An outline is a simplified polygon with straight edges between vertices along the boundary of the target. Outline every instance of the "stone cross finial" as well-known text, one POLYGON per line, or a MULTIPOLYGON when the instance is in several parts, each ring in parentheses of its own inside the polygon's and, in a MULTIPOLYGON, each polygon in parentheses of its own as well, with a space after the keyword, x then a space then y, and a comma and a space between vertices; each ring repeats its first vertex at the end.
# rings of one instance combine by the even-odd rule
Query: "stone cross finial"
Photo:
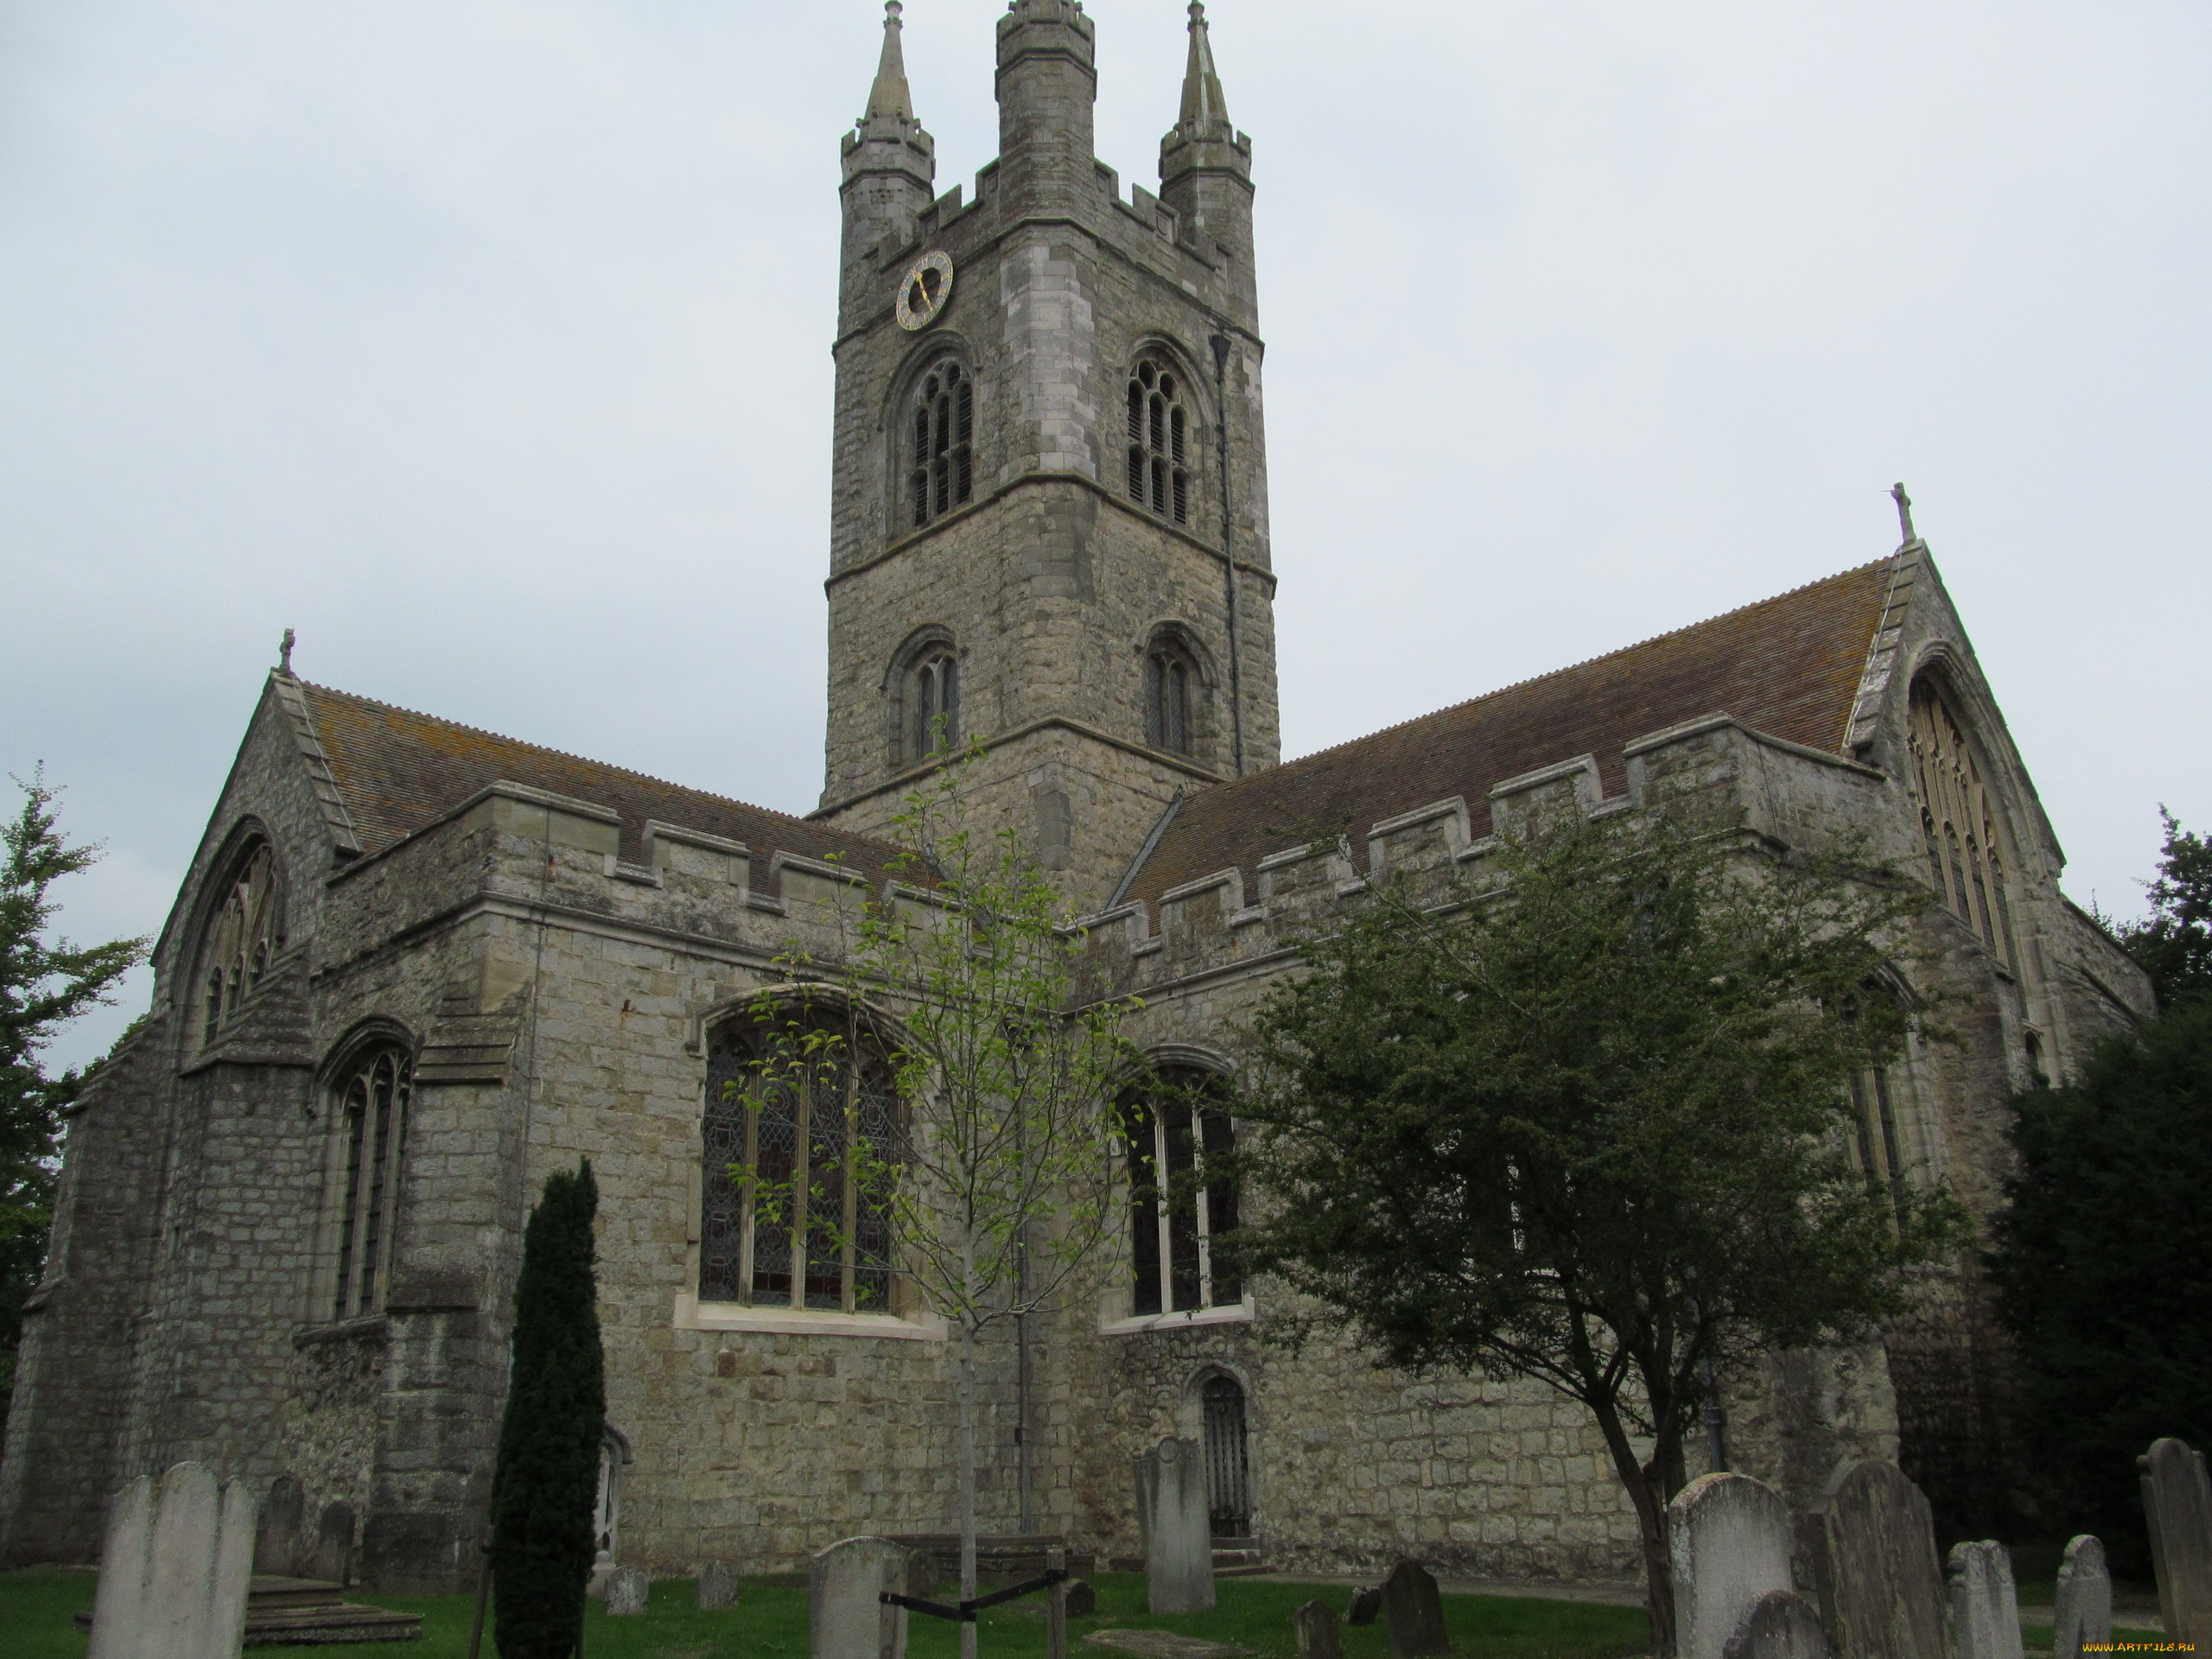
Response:
POLYGON ((1904 543, 1910 543, 1917 539, 1911 515, 1912 502, 1901 480, 1894 486, 1891 493, 1897 505, 1904 543))
POLYGON ((283 631, 280 645, 280 662, 277 671, 287 677, 294 677, 294 672, 291 659, 296 637, 294 628, 288 627, 283 631))

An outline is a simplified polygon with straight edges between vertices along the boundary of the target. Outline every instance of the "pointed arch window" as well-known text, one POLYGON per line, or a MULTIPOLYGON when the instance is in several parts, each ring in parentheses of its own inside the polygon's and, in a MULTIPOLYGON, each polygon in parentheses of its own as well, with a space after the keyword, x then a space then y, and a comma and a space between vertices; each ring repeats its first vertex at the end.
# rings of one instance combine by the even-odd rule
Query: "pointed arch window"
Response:
POLYGON ((925 652, 910 671, 909 707, 912 714, 906 752, 916 761, 955 748, 960 739, 960 675, 957 653, 948 645, 925 652))
POLYGON ((1983 779, 1962 723, 1931 677, 1923 678, 1912 687, 1909 709, 1909 746, 1930 884, 1946 905, 2007 967, 2018 964, 1998 809, 1983 779))
POLYGON ((1205 1072, 1175 1068, 1157 1074, 1150 1088, 1129 1103, 1126 1143, 1129 1173, 1133 1314, 1147 1315, 1234 1306, 1242 1302, 1244 1288, 1234 1266, 1214 1246, 1237 1225, 1237 1195, 1232 1179, 1208 1169, 1235 1152, 1235 1125, 1205 1072))
POLYGON ((364 1317, 382 1311, 397 1226, 411 1086, 411 1060, 407 1050, 395 1044, 380 1044, 366 1051, 340 1073, 335 1122, 343 1152, 333 1317, 340 1320, 364 1317))
POLYGON ((893 1079, 882 1059, 838 1036, 734 1027, 720 1029, 710 1041, 704 1133, 699 1290, 700 1300, 855 1313, 893 1313, 892 1205, 899 1122, 893 1079))
POLYGON ((1190 427, 1179 378, 1170 364, 1155 357, 1140 360, 1128 383, 1126 489, 1130 500, 1179 525, 1190 523, 1192 490, 1190 427))
POLYGON ((200 981, 201 1044, 213 1044, 265 977, 270 963, 284 941, 280 887, 273 849, 266 840, 255 841, 235 859, 206 937, 200 981))
POLYGON ((1187 654, 1170 642, 1158 642, 1147 655, 1146 665, 1147 741, 1153 748, 1188 755, 1195 751, 1194 709, 1198 674, 1187 654))
POLYGON ((972 499, 974 481, 974 388, 972 380, 959 361, 947 358, 931 367, 917 389, 909 420, 908 497, 912 528, 920 529, 972 499))

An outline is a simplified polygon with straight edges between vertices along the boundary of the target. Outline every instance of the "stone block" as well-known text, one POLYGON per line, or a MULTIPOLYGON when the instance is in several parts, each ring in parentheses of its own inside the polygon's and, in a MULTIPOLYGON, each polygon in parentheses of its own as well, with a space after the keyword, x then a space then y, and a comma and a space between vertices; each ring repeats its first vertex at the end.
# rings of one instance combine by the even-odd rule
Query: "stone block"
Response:
POLYGON ((2097 1538, 2083 1534, 2069 1541, 2057 1578, 2052 1649, 2053 1659, 2082 1659, 2087 1649, 2103 1649, 2112 1640, 2113 1591, 2103 1547, 2097 1538))
POLYGON ((2008 1550, 1995 1541, 1962 1541, 1953 1548, 1948 1563, 1953 1644, 1955 1659, 2024 1659, 2016 1591, 2008 1550))
POLYGON ((212 1472, 198 1463, 176 1464, 157 1483, 143 1476, 114 1496, 95 1597, 87 1659, 234 1659, 243 1643, 256 1542, 257 1501, 241 1480, 219 1487, 212 1472))
POLYGON ((1215 1605, 1211 1521, 1199 1445, 1194 1440, 1168 1439, 1136 1459, 1138 1510, 1144 1541, 1148 1608, 1156 1616, 1207 1611, 1215 1605))
POLYGON ((2212 1483, 2208 1483, 2204 1455, 2175 1438, 2157 1440, 2140 1459, 2141 1486, 2166 1637, 2170 1641, 2202 1644, 2212 1641, 2212 1483))
POLYGON ((1777 1592, 1761 1597, 1724 1648, 1725 1659, 1830 1659, 1831 1648, 1814 1605, 1797 1593, 1777 1592))
POLYGON ((1683 1659, 1723 1659, 1726 1647, 1763 1597, 1793 1592, 1790 1518, 1782 1496, 1764 1483, 1738 1473, 1717 1473, 1700 1477, 1676 1496, 1669 1507, 1670 1569, 1675 1603, 1677 1650, 1683 1659))
POLYGON ((907 1594, 908 1549, 887 1539, 863 1536, 842 1540, 814 1556, 810 1573, 810 1659, 904 1659, 907 1630, 907 1611, 881 1602, 883 1593, 907 1594))
POLYGON ((696 1577, 696 1606, 702 1611, 734 1610, 741 1603, 738 1575, 733 1564, 720 1560, 706 1562, 698 1568, 696 1577))
POLYGON ((1334 1609, 1318 1600, 1302 1605, 1293 1613, 1297 1659, 1344 1659, 1338 1617, 1334 1609))
POLYGON ((648 1611, 651 1581, 649 1574, 640 1567, 616 1567, 607 1577, 604 1589, 606 1613, 610 1617, 644 1616, 648 1611))

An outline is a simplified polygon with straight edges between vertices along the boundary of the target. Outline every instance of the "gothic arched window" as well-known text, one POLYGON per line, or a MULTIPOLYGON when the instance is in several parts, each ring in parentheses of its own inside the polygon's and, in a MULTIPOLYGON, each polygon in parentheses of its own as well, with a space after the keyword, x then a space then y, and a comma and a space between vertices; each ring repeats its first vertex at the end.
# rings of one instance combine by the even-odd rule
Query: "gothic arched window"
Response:
POLYGON ((245 998, 258 987, 283 938, 281 897, 272 847, 264 840, 255 842, 235 858, 206 936, 200 976, 201 1044, 213 1044, 245 998))
POLYGON ((1131 1194, 1132 1312, 1139 1316, 1232 1306, 1243 1301, 1243 1285, 1231 1263, 1217 1258, 1213 1242, 1236 1226, 1236 1195, 1233 1181, 1217 1173, 1209 1179, 1209 1166, 1234 1153, 1234 1127, 1227 1110, 1215 1101, 1207 1074, 1181 1067, 1157 1073, 1149 1088, 1129 1103, 1126 1134, 1131 1194))
POLYGON ((897 1154, 898 1114, 892 1076, 880 1058, 827 1032, 766 1031, 740 1026, 719 1029, 710 1041, 704 1124, 699 1294, 700 1300, 862 1313, 892 1312, 892 1170, 897 1154))
POLYGON ((1961 722, 1931 677, 1923 677, 1912 686, 1909 713, 1909 741, 1930 881, 1937 894, 2001 962, 2015 966, 2017 958, 1996 804, 1986 788, 1961 722))
POLYGON ((956 652, 947 645, 927 651, 910 670, 908 700, 910 716, 906 748, 906 754, 916 761, 955 747, 959 741, 960 700, 958 661, 956 652))
POLYGON ((912 528, 918 529, 973 498, 974 388, 972 381, 958 361, 946 358, 932 366, 917 388, 909 422, 908 492, 912 528))
POLYGON ((1154 645, 1146 660, 1146 721, 1147 742, 1154 748, 1185 754, 1195 753, 1195 703, 1198 675, 1187 653, 1170 642, 1161 641, 1154 645))
POLYGON ((411 1061, 405 1048, 386 1042, 366 1050, 340 1072, 335 1089, 339 1108, 336 1122, 343 1152, 333 1315, 340 1320, 376 1313, 383 1307, 397 1215, 411 1077, 411 1061))
POLYGON ((1127 490, 1131 500, 1181 525, 1191 522, 1191 489, 1189 423, 1176 373, 1167 363, 1151 357, 1139 362, 1128 387, 1127 490))

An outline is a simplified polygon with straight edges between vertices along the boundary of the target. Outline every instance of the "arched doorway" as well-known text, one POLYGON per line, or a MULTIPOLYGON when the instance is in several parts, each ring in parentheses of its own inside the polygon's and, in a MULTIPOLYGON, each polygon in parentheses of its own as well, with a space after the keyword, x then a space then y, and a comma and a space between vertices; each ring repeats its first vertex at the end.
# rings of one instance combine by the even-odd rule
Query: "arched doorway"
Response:
POLYGON ((1203 1442, 1212 1535, 1222 1538, 1243 1538, 1251 1535, 1252 1510, 1245 1395, 1242 1386, 1231 1376, 1217 1374, 1207 1379, 1201 1391, 1203 1442))

